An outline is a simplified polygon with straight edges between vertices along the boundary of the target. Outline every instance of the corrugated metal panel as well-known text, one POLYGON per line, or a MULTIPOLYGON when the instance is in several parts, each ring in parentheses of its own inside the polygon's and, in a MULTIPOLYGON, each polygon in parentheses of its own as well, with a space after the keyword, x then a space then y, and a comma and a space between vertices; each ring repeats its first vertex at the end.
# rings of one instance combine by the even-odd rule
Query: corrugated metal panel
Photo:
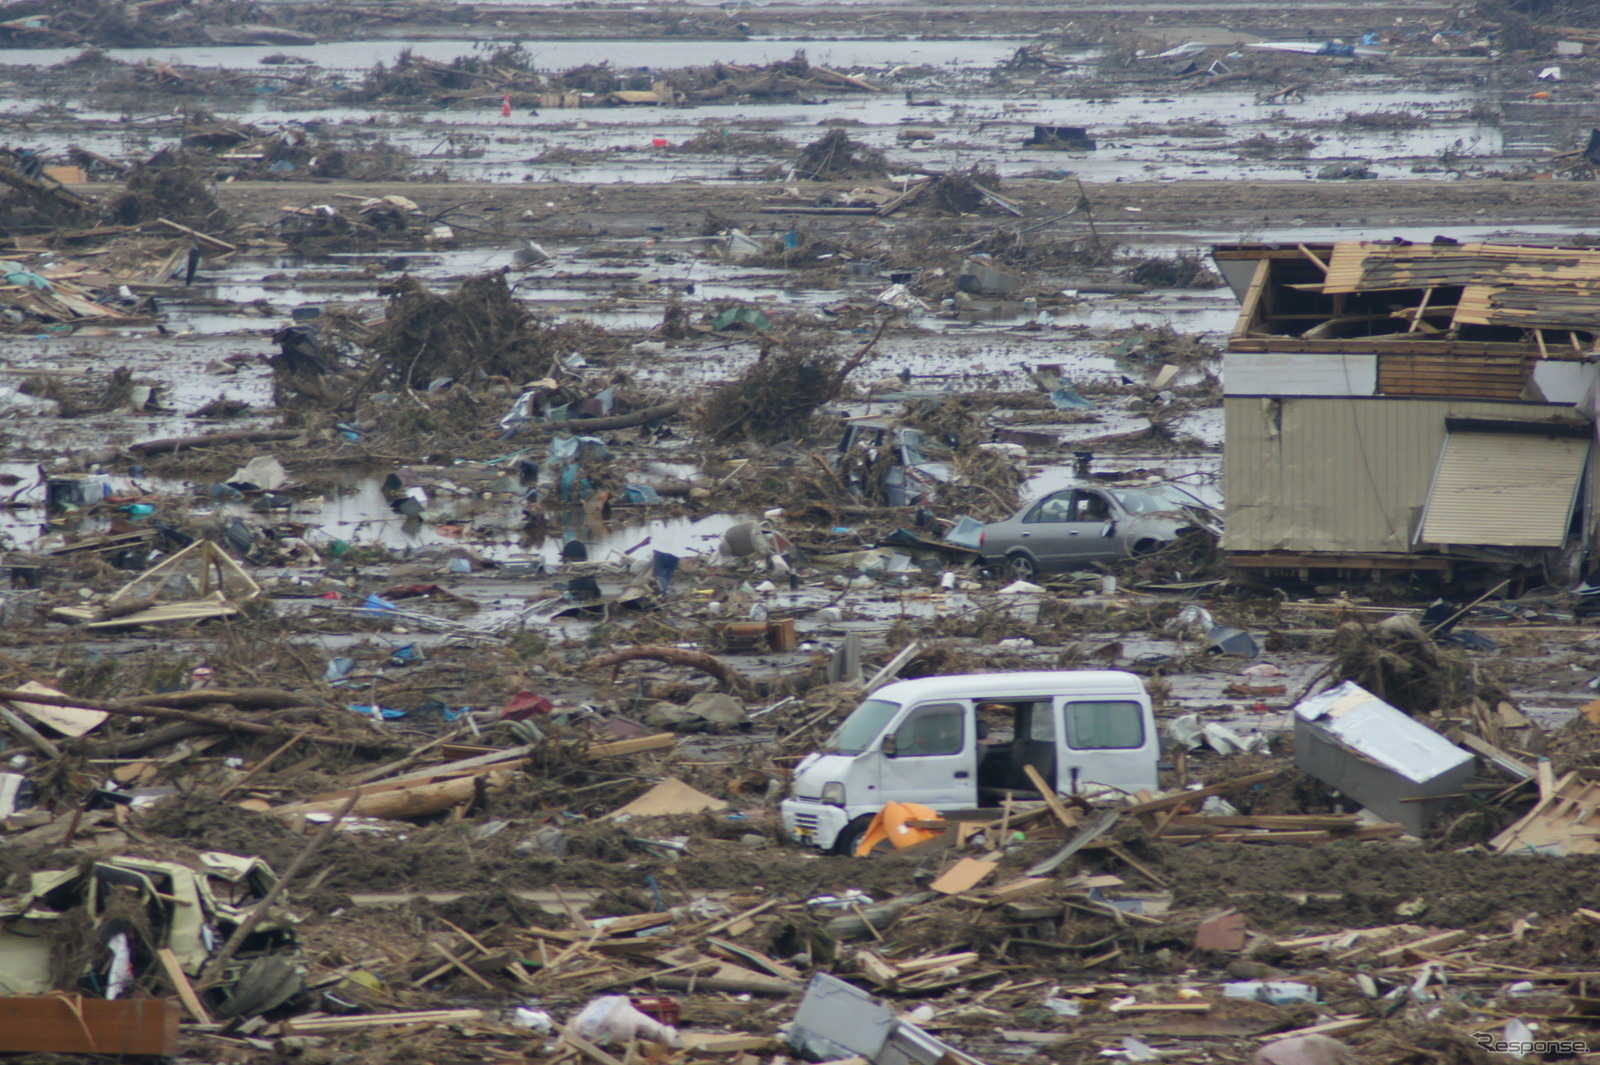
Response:
POLYGON ((1226 520, 1223 548, 1234 551, 1408 552, 1413 549, 1413 538, 1445 438, 1446 417, 1527 418, 1547 417, 1554 408, 1548 405, 1452 400, 1288 397, 1279 398, 1227 397, 1224 461, 1226 520))
POLYGON ((1590 448, 1589 439, 1497 433, 1457 432, 1448 434, 1430 491, 1419 539, 1421 543, 1534 547, 1561 547, 1566 541, 1570 520, 1590 448))

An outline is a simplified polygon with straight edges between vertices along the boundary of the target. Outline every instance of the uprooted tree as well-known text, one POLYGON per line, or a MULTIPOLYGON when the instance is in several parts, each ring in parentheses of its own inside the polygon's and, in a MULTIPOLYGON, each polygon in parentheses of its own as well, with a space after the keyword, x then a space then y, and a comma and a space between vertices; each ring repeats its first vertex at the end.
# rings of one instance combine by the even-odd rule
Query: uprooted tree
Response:
POLYGON ((781 335, 769 334, 757 359, 744 373, 714 390, 701 407, 697 421, 699 431, 714 442, 744 436, 767 444, 801 432, 818 409, 838 397, 848 376, 866 360, 892 318, 885 317, 873 337, 858 351, 844 360, 809 332, 797 331, 781 335))
POLYGON ((379 290, 390 299, 386 317, 368 344, 383 361, 394 383, 421 389, 442 376, 463 380, 503 377, 514 384, 554 374, 563 356, 595 346, 600 330, 586 322, 558 323, 531 313, 514 295, 503 272, 496 271, 469 278, 453 294, 440 295, 407 276, 379 290))

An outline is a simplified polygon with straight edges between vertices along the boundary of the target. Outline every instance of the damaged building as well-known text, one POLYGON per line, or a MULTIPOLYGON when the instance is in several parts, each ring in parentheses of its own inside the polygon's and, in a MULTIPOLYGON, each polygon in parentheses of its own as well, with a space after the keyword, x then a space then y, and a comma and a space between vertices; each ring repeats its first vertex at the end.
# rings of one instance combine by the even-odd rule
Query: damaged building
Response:
POLYGON ((1221 245, 1212 254, 1243 305, 1225 354, 1226 553, 1233 567, 1308 574, 1316 570, 1432 571, 1449 581, 1470 567, 1533 580, 1567 581, 1584 571, 1596 537, 1597 494, 1590 471, 1597 378, 1594 355, 1600 319, 1600 250, 1450 242, 1221 245))

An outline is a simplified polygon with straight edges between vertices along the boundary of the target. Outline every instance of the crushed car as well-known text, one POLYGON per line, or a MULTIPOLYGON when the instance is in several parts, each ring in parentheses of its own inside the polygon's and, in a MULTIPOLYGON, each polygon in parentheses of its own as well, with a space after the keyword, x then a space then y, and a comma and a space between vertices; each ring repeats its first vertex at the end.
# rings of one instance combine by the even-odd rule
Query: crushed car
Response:
POLYGON ((951 482, 951 466, 932 453, 949 453, 950 445, 918 430, 898 425, 888 418, 867 417, 847 420, 833 465, 853 493, 893 507, 918 505, 934 501, 940 487, 951 482))
POLYGON ((1189 533, 1221 535, 1220 517, 1217 510, 1187 490, 1173 483, 1136 487, 1073 487, 1057 491, 1026 505, 1010 518, 984 525, 978 546, 986 565, 1015 579, 1031 581, 1041 574, 1075 570, 1091 563, 1147 555, 1189 533))

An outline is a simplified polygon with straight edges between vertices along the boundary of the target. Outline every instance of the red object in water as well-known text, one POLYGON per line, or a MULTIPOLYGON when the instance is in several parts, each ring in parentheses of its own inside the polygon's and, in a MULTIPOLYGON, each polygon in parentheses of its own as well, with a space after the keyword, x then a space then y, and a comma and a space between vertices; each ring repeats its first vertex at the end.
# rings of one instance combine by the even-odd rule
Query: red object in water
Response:
POLYGON ((512 113, 510 94, 506 94, 503 98, 501 113, 503 117, 510 117, 512 113))
POLYGON ((521 721, 534 716, 548 716, 554 709, 553 703, 548 698, 534 694, 524 689, 517 692, 508 700, 500 715, 500 720, 521 721))
POLYGON ((656 148, 663 148, 668 146, 668 141, 666 137, 657 136, 652 139, 652 146, 656 148))

